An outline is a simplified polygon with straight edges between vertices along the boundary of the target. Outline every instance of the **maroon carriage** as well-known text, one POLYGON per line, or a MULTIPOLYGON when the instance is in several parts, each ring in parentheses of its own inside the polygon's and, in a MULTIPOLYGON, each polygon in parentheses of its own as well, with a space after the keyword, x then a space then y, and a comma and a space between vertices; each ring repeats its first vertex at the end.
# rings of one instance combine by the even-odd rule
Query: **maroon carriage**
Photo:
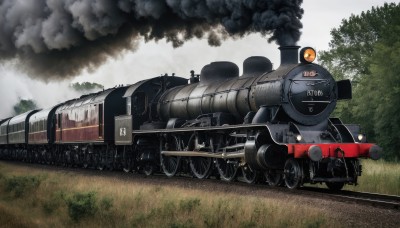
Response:
POLYGON ((127 87, 121 87, 107 90, 92 94, 82 96, 78 99, 68 101, 57 108, 55 113, 56 117, 56 135, 55 142, 58 144, 95 143, 113 142, 114 135, 114 117, 123 114, 125 111, 125 102, 122 97, 127 87))
POLYGON ((112 161, 115 156, 116 150, 114 146, 114 117, 125 113, 125 99, 122 97, 126 90, 126 87, 119 87, 92 94, 82 96, 78 99, 68 101, 57 108, 55 113, 56 123, 56 135, 55 139, 56 157, 56 162, 71 165, 87 167, 94 166, 100 169, 107 167, 113 167, 112 161))

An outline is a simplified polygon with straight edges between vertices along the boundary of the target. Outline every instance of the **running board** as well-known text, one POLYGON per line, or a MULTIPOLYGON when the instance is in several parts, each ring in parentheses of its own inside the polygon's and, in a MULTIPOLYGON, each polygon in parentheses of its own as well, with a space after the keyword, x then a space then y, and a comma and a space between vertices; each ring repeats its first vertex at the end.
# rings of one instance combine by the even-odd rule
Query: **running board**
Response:
POLYGON ((161 151, 161 154, 165 156, 173 156, 192 157, 203 157, 218 158, 222 159, 237 158, 244 158, 245 154, 244 150, 240 150, 236 152, 226 153, 214 153, 206 152, 186 151, 161 151))

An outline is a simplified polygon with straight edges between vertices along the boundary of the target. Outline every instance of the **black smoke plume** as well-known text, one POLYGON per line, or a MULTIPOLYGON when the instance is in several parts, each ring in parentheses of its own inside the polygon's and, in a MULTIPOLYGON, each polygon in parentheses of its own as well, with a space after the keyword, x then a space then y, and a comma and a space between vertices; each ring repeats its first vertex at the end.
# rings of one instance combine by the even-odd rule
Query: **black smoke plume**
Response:
POLYGON ((241 37, 248 34, 258 32, 264 35, 270 35, 269 42, 275 41, 278 45, 294 45, 299 39, 302 26, 300 20, 304 11, 300 6, 303 0, 0 0, 0 62, 16 60, 20 66, 32 76, 38 77, 46 81, 59 79, 79 74, 83 69, 94 69, 108 58, 116 56, 125 50, 134 50, 139 40, 143 38, 147 41, 165 39, 175 47, 181 46, 184 42, 193 38, 200 38, 207 37, 210 45, 220 45, 223 40, 228 37, 241 37))

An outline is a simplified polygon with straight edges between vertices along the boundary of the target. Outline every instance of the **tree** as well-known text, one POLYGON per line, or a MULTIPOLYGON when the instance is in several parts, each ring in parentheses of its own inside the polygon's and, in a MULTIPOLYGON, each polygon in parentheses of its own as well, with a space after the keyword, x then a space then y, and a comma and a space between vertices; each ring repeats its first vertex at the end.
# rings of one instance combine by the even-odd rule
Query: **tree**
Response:
POLYGON ((36 103, 32 100, 30 100, 20 99, 20 100, 17 104, 13 106, 15 116, 31 110, 37 109, 37 107, 36 103))
POLYGON ((340 102, 334 114, 342 118, 345 122, 360 123, 368 137, 370 141, 375 141, 384 148, 386 159, 400 159, 400 137, 398 133, 400 129, 400 87, 400 40, 398 36, 400 32, 400 4, 386 3, 381 7, 374 8, 359 15, 352 15, 348 20, 343 20, 340 27, 331 31, 332 39, 330 43, 330 50, 320 52, 320 63, 333 73, 336 79, 351 79, 353 86, 353 100, 346 102, 340 102))
POLYGON ((386 34, 387 26, 399 22, 400 5, 386 3, 381 7, 374 7, 366 12, 362 12, 361 15, 353 15, 348 19, 343 19, 341 26, 338 28, 334 28, 331 32, 332 39, 329 45, 331 50, 320 52, 320 59, 323 63, 327 63, 343 72, 346 77, 355 80, 364 75, 369 74, 370 57, 374 50, 374 44, 386 34))
MULTIPOLYGON (((375 132, 375 138, 385 150, 387 158, 398 159, 400 158, 400 89, 400 40, 393 42, 384 40, 375 44, 375 50, 372 56, 372 63, 370 68, 371 72, 370 88, 366 89, 360 89, 360 92, 365 93, 370 93, 372 98, 371 102, 375 108, 372 112, 373 116, 373 128, 375 132)), ((400 24, 392 28, 393 34, 400 34, 400 24)), ((364 99, 364 103, 369 101, 364 99)))

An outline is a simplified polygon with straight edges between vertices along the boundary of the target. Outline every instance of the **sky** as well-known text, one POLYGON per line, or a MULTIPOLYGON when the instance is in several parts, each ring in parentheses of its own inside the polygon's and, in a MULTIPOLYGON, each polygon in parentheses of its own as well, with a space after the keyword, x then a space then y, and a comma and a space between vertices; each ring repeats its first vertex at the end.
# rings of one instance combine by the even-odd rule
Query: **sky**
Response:
MULTIPOLYGON (((187 42, 179 48, 175 48, 164 40, 147 42, 141 41, 137 49, 123 52, 115 58, 109 59, 101 66, 91 72, 85 71, 71 79, 48 83, 31 79, 25 74, 18 70, 18 66, 12 64, 0 65, 0 111, 0 119, 10 116, 13 112, 12 106, 17 103, 19 99, 34 99, 40 108, 46 108, 79 95, 67 88, 69 84, 75 82, 95 82, 103 85, 107 88, 122 84, 127 85, 145 79, 168 73, 170 76, 173 72, 178 76, 189 78, 191 69, 199 74, 203 66, 214 61, 230 61, 236 63, 242 71, 242 62, 249 56, 267 56, 276 68, 280 63, 279 50, 276 44, 267 42, 268 37, 263 37, 258 34, 253 34, 236 40, 230 39, 224 41, 220 47, 210 47, 205 39, 200 40, 196 39, 187 42)), ((302 47, 310 46, 319 51, 329 49, 330 31, 334 28, 339 27, 343 19, 349 18, 353 14, 357 15, 364 11, 368 10, 375 6, 381 6, 386 2, 400 2, 398 1, 370 0, 303 0, 302 6, 304 13, 301 21, 303 25, 300 41, 296 44, 302 47)))

